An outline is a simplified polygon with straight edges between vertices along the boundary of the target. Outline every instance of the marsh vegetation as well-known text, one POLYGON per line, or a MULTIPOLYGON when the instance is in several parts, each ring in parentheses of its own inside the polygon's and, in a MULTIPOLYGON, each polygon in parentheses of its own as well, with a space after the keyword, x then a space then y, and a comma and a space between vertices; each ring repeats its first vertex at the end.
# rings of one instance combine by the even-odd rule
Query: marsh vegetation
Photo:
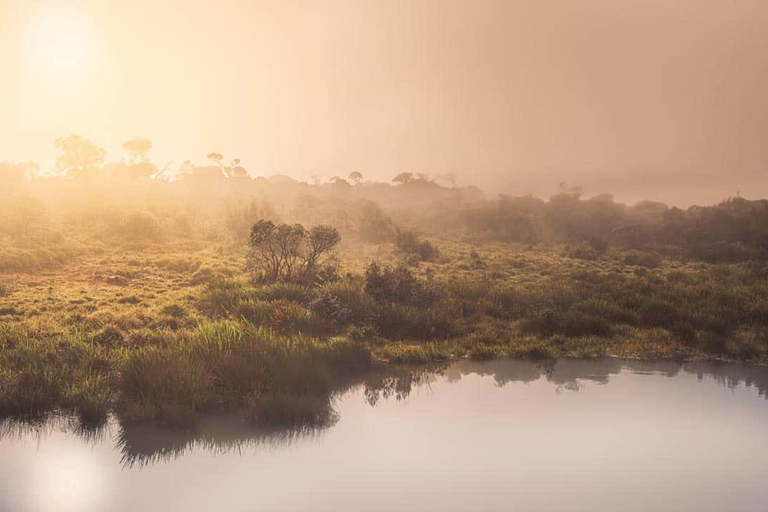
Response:
POLYGON ((127 161, 105 165, 102 153, 84 138, 61 139, 60 175, 36 175, 32 163, 0 165, 0 415, 36 418, 61 411, 73 412, 86 424, 99 425, 111 410, 127 421, 152 418, 171 423, 191 423, 200 412, 235 410, 254 423, 324 423, 333 412, 332 397, 365 373, 380 365, 505 357, 545 360, 561 356, 740 360, 763 364, 768 358, 768 202, 731 198, 717 205, 684 210, 648 201, 629 206, 614 202, 608 194, 584 199, 579 188, 567 187, 548 201, 528 196, 485 199, 476 188, 442 185, 424 176, 401 174, 390 184, 366 181, 360 173, 318 184, 301 183, 284 176, 251 179, 238 161, 211 154, 211 165, 199 166, 186 162, 176 173, 156 168, 147 155, 151 144, 129 140, 127 161))

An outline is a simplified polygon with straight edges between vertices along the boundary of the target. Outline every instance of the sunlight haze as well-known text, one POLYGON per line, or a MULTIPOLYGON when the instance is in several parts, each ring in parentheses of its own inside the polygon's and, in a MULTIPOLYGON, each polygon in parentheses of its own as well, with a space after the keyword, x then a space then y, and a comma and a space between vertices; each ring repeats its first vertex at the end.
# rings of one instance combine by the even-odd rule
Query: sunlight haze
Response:
POLYGON ((478 185, 488 192, 532 193, 548 197, 562 181, 583 185, 586 194, 613 191, 619 200, 658 199, 672 204, 713 203, 730 194, 757 197, 768 193, 765 171, 768 158, 768 59, 768 3, 758 0, 731 2, 607 0, 541 2, 428 0, 379 2, 177 1, 1 1, 0 12, 0 156, 11 161, 35 160, 48 172, 56 157, 53 139, 76 133, 107 149, 107 160, 120 160, 122 141, 143 136, 155 142, 151 156, 160 166, 203 161, 211 150, 240 160, 254 177, 282 173, 304 180, 317 173, 325 178, 359 169, 367 178, 387 181, 398 172, 456 173, 461 183, 478 185))

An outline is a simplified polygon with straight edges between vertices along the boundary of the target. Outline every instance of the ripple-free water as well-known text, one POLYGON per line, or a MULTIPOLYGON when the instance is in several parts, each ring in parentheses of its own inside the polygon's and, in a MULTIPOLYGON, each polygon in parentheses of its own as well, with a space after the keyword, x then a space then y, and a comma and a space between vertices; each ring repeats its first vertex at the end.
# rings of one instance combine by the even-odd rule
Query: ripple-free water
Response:
POLYGON ((411 389, 384 391, 359 387, 337 398, 338 421, 323 430, 258 431, 232 416, 206 416, 193 431, 180 431, 150 424, 122 425, 113 418, 104 431, 88 437, 61 420, 36 429, 5 423, 0 439, 0 512, 208 511, 538 511, 559 510, 610 511, 768 511, 768 369, 730 364, 632 362, 614 359, 587 361, 562 359, 549 368, 522 361, 459 362, 438 373, 429 374, 411 389))

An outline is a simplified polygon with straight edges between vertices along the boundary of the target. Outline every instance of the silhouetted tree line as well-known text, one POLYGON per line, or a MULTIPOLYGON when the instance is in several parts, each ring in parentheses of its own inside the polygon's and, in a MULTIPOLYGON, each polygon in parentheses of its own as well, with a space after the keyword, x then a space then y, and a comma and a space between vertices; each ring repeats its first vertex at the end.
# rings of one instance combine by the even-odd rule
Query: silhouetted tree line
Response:
POLYGON ((613 197, 607 194, 583 200, 578 193, 563 192, 546 201, 530 196, 519 197, 501 196, 496 200, 476 203, 461 210, 457 220, 464 231, 474 237, 523 243, 560 242, 570 243, 587 242, 595 252, 604 252, 609 244, 631 249, 676 249, 686 256, 714 262, 768 259, 768 201, 730 198, 716 205, 707 207, 694 206, 685 210, 656 202, 644 201, 631 206, 614 202, 613 197))
MULTIPOLYGON (((561 192, 546 201, 532 196, 513 197, 506 194, 487 201, 476 187, 456 187, 456 177, 451 173, 430 178, 424 174, 401 172, 389 183, 366 181, 360 170, 349 173, 347 179, 335 175, 326 182, 314 175, 312 183, 301 182, 287 176, 252 177, 238 158, 228 159, 216 151, 208 153, 206 166, 185 161, 175 171, 170 163, 160 169, 149 156, 154 144, 148 139, 131 139, 122 144, 126 156, 119 162, 104 163, 106 152, 84 137, 73 135, 54 141, 61 154, 56 163, 57 175, 42 175, 34 162, 0 163, 0 197, 16 194, 35 198, 42 212, 67 203, 85 205, 99 215, 80 216, 113 224, 123 223, 109 211, 115 206, 147 211, 157 219, 175 215, 177 233, 189 229, 189 219, 197 219, 197 229, 208 230, 211 238, 221 237, 222 227, 240 241, 246 240, 254 219, 288 219, 310 225, 329 224, 345 235, 366 242, 395 242, 399 249, 423 261, 436 258, 438 251, 414 233, 461 235, 471 238, 532 244, 543 243, 572 243, 571 253, 576 257, 597 257, 611 246, 639 250, 654 249, 714 262, 768 259, 768 201, 750 201, 736 196, 710 207, 694 206, 684 210, 648 200, 630 206, 615 202, 610 193, 584 199, 580 188, 561 184, 561 192)), ((11 220, 26 203, 6 200, 7 207, 0 212, 15 238, 32 231, 28 216, 17 227, 11 220)), ((133 230, 140 234, 155 232, 143 229, 133 230)))

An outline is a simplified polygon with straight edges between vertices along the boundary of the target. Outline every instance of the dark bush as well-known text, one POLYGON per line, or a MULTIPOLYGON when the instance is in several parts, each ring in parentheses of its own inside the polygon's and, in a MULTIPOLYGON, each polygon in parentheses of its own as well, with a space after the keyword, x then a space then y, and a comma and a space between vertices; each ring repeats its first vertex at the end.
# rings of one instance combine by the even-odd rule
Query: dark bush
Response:
POLYGON ((382 268, 374 262, 367 267, 365 274, 365 292, 377 302, 386 302, 421 307, 427 307, 435 301, 439 294, 439 288, 433 283, 423 281, 417 278, 404 266, 393 267, 387 266, 382 268))
POLYGON ((395 236, 395 246, 401 251, 409 255, 415 256, 420 261, 429 261, 438 257, 440 253, 438 248, 428 241, 421 238, 412 231, 397 229, 395 236))
POLYGON ((318 289, 311 303, 310 307, 315 314, 338 325, 343 326, 352 324, 361 325, 367 321, 370 315, 372 307, 372 298, 366 295, 361 282, 351 281, 343 281, 324 285, 318 289))

